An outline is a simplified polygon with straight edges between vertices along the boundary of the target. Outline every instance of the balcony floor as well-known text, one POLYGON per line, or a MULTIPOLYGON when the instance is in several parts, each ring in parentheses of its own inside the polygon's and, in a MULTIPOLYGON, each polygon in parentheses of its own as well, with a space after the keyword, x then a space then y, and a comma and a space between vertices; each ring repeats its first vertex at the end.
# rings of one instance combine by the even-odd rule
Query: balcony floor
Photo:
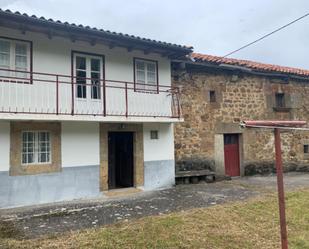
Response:
POLYGON ((112 116, 108 116, 82 115, 66 115, 44 114, 30 114, 0 113, 0 121, 3 120, 14 121, 12 120, 27 121, 74 121, 95 122, 99 122, 122 123, 154 123, 152 122, 159 123, 175 123, 184 122, 183 118, 158 117, 138 117, 112 116))

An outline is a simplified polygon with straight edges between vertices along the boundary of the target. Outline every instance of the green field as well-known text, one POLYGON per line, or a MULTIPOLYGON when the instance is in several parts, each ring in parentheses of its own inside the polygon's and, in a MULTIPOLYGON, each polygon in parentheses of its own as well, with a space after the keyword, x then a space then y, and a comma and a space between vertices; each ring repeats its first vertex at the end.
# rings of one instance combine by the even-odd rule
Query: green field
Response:
MULTIPOLYGON (((196 209, 159 216, 148 217, 132 221, 124 222, 97 229, 91 229, 59 235, 30 240, 16 239, 14 228, 0 226, 0 248, 105 248, 222 248, 230 249, 235 248, 257 248, 270 249, 279 248, 280 244, 278 211, 276 194, 268 194, 268 196, 261 197, 247 201, 215 206, 210 208, 196 209)), ((302 249, 309 248, 309 189, 287 193, 287 217, 289 242, 290 248, 297 248, 302 249)))

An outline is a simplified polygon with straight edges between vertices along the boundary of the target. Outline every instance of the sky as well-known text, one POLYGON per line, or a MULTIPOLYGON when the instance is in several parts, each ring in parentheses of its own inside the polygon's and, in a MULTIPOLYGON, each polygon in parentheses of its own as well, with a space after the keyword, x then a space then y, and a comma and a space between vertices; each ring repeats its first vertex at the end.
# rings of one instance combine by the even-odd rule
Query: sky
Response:
MULTIPOLYGON (((309 12, 309 0, 193 0, 189 1, 177 0, 87 0, 0 0, 0 8, 12 10, 58 20, 71 22, 123 33, 184 45, 190 45, 194 47, 195 52, 222 56, 309 12)), ((309 16, 283 30, 250 47, 230 56, 234 58, 245 59, 274 64, 309 69, 309 16)))

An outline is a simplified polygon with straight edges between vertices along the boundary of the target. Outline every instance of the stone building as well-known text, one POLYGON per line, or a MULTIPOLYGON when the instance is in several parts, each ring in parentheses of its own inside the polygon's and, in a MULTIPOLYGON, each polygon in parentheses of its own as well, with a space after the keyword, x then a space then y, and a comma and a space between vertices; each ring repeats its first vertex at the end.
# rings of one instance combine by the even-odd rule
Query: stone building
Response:
MULTIPOLYGON (((184 122, 175 125, 175 150, 177 165, 175 170, 184 170, 196 167, 209 168, 214 169, 218 175, 228 174, 232 176, 274 172, 274 140, 272 130, 266 129, 242 129, 239 124, 242 120, 309 120, 309 70, 304 70, 265 64, 250 61, 231 59, 193 53, 189 61, 183 62, 179 61, 173 63, 173 84, 179 87, 181 92, 180 97, 184 122)), ((282 145, 285 170, 308 171, 309 167, 309 132, 301 131, 283 131, 282 136, 282 145)))

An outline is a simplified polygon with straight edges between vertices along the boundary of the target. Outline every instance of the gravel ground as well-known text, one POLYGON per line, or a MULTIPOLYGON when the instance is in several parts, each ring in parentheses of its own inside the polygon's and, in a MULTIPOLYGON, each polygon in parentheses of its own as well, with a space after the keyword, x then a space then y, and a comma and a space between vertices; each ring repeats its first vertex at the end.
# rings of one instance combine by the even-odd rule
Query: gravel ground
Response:
MULTIPOLYGON (((234 178, 233 180, 213 183, 205 183, 185 185, 179 185, 170 189, 138 193, 131 196, 114 198, 106 198, 87 200, 82 200, 46 205, 35 206, 20 208, 0 210, 0 221, 7 222, 14 225, 15 229, 27 238, 33 238, 45 235, 51 235, 68 231, 96 227, 121 221, 126 221, 133 219, 151 215, 159 215, 167 213, 201 207, 206 207, 231 201, 244 200, 276 189, 276 176, 268 176, 266 177, 254 177, 234 178)), ((287 190, 291 190, 302 187, 309 187, 309 174, 291 173, 285 175, 285 185, 287 190)))

